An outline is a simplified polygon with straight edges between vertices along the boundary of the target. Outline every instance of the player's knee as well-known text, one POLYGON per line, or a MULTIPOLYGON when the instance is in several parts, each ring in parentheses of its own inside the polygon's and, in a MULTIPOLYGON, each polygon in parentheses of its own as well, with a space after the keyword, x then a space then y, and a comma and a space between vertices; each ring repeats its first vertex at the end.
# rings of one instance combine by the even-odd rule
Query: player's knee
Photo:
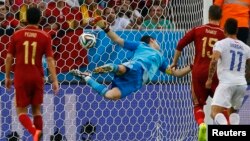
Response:
POLYGON ((106 98, 110 100, 117 100, 121 98, 119 96, 115 94, 109 95, 106 94, 105 97, 106 98))
POLYGON ((121 93, 119 89, 115 88, 113 88, 113 89, 109 91, 105 94, 105 98, 112 100, 117 100, 121 98, 121 93))
POLYGON ((118 65, 118 70, 117 75, 120 75, 124 74, 127 70, 125 66, 123 65, 118 65))

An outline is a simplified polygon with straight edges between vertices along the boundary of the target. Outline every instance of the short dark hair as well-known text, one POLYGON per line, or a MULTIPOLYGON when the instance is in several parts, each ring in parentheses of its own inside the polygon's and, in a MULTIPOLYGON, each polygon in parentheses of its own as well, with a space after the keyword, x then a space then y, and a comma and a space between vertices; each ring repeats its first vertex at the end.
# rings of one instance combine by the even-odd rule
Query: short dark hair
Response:
POLYGON ((234 35, 237 34, 238 27, 238 23, 236 19, 232 18, 228 18, 225 23, 224 28, 225 32, 230 35, 234 35))
POLYGON ((141 39, 140 41, 144 42, 145 43, 149 44, 150 40, 150 39, 154 39, 154 38, 148 35, 144 35, 141 39))
POLYGON ((41 12, 40 9, 39 9, 35 7, 32 7, 28 9, 27 12, 27 20, 28 24, 38 24, 40 21, 41 16, 41 12))
POLYGON ((219 6, 215 5, 211 5, 213 6, 210 6, 209 11, 209 19, 214 20, 220 20, 222 16, 222 10, 219 6))

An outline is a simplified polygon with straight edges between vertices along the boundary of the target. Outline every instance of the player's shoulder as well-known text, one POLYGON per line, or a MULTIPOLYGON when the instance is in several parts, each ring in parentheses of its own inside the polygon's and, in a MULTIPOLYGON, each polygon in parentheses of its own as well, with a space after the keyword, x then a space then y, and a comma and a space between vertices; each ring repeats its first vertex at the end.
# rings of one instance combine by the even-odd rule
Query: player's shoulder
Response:
POLYGON ((24 30, 26 29, 22 28, 17 30, 13 33, 13 35, 17 35, 26 31, 24 30))
POLYGON ((36 29, 26 28, 22 28, 20 29, 14 32, 16 33, 12 34, 15 35, 15 36, 20 34, 24 34, 26 32, 33 32, 39 34, 39 36, 42 36, 48 38, 51 36, 46 32, 40 29, 36 29))
POLYGON ((250 52, 250 46, 247 44, 241 41, 241 43, 245 50, 250 52))
POLYGON ((218 32, 224 33, 223 29, 220 28, 219 25, 211 24, 207 23, 209 24, 206 24, 195 27, 196 30, 202 30, 209 29, 214 30, 218 32))

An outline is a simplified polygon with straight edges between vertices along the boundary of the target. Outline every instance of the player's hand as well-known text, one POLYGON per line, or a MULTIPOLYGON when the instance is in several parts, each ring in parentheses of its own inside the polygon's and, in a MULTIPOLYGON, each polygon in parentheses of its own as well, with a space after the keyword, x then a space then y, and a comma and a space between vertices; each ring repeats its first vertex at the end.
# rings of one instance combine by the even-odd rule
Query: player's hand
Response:
POLYGON ((52 84, 52 88, 55 95, 57 95, 59 91, 59 86, 58 81, 54 81, 52 84))
POLYGON ((175 67, 172 67, 171 69, 170 65, 166 70, 165 73, 169 75, 173 75, 176 70, 175 67))
POLYGON ((12 80, 9 78, 5 78, 5 86, 7 89, 8 91, 10 89, 12 84, 12 80))
POLYGON ((107 23, 104 19, 103 21, 103 18, 99 16, 95 18, 94 18, 89 21, 89 23, 91 26, 95 26, 96 25, 103 29, 107 27, 107 23))
POLYGON ((177 64, 172 63, 169 67, 170 68, 177 68, 177 64))
POLYGON ((205 87, 208 89, 210 89, 212 84, 212 79, 208 79, 205 84, 205 87))

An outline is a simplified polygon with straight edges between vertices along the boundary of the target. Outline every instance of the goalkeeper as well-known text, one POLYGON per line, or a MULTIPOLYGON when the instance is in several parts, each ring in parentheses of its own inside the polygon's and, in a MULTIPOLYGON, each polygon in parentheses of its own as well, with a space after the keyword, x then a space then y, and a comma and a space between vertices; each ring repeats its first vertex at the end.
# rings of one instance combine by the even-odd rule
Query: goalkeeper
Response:
POLYGON ((143 36, 140 41, 131 41, 125 40, 121 38, 114 32, 109 28, 109 26, 105 20, 97 18, 93 22, 102 29, 105 30, 104 31, 110 39, 124 48, 134 52, 134 55, 130 61, 119 65, 113 64, 108 64, 98 67, 93 70, 94 73, 110 73, 108 72, 114 73, 114 79, 112 80, 111 89, 104 85, 100 84, 92 78, 90 73, 86 72, 81 72, 78 70, 71 70, 72 74, 86 81, 86 83, 92 87, 93 89, 97 91, 99 95, 103 96, 108 99, 117 100, 125 97, 140 89, 142 85, 146 83, 153 78, 158 69, 163 72, 179 77, 184 75, 191 71, 191 65, 186 67, 182 69, 168 69, 167 61, 164 57, 162 51, 161 53, 160 47, 156 40, 152 37, 147 35, 143 36))

